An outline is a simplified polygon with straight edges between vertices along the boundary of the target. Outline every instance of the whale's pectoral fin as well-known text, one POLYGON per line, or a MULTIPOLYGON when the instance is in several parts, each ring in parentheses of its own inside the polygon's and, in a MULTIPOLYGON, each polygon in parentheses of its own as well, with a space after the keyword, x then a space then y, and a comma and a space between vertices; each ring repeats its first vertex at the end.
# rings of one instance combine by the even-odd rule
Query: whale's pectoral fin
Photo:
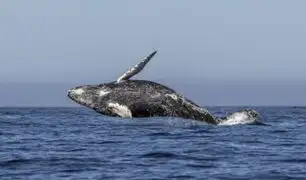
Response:
POLYGON ((117 79, 117 83, 121 82, 122 81, 127 80, 137 74, 142 71, 142 70, 146 65, 152 58, 157 52, 158 51, 155 51, 153 52, 143 60, 135 66, 127 71, 123 74, 117 79))
POLYGON ((132 118, 132 114, 131 111, 128 106, 122 104, 110 102, 109 104, 108 102, 108 109, 114 114, 115 114, 120 117, 127 118, 132 118))

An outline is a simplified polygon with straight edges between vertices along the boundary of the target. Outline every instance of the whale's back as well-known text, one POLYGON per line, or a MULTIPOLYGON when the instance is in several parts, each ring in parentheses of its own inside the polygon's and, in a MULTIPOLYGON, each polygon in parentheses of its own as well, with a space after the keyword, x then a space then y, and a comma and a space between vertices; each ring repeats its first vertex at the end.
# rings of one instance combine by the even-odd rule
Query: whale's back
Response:
MULTIPOLYGON (((181 117, 185 118, 201 120, 210 122, 214 124, 216 123, 213 117, 206 110, 201 108, 195 103, 181 95, 177 93, 172 89, 164 85, 155 82, 143 80, 128 80, 120 83, 113 82, 106 84, 101 84, 100 87, 102 88, 106 86, 112 90, 107 97, 101 99, 100 104, 104 104, 104 106, 106 101, 106 107, 110 102, 113 107, 115 103, 120 108, 125 111, 128 109, 131 113, 131 117, 140 117, 163 116, 181 117)), ((105 113, 105 110, 102 110, 102 113, 105 113)))
MULTIPOLYGON (((113 88, 117 88, 121 90, 137 91, 139 90, 151 92, 152 91, 158 91, 166 93, 176 93, 174 90, 166 86, 156 82, 145 80, 128 80, 118 83, 114 81, 109 83, 107 83, 107 86, 113 88)), ((101 84, 100 86, 104 86, 106 84, 101 84)))

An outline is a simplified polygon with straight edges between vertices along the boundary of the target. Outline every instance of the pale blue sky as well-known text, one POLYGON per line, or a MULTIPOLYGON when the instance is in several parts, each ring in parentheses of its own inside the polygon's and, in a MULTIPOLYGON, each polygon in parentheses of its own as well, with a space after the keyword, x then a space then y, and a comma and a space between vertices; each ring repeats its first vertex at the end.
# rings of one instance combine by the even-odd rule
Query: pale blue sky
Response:
MULTIPOLYGON (((181 0, 158 0, 154 1, 142 0, 133 0, 125 1, 111 0, 107 1, 99 0, 84 1, 76 0, 47 0, 43 1, 37 0, 1 0, 0 5, 0 83, 15 82, 19 83, 36 82, 59 82, 79 84, 100 83, 117 78, 123 71, 132 66, 155 49, 160 52, 137 78, 156 80, 178 84, 183 87, 179 91, 186 91, 187 95, 194 96, 191 89, 183 85, 195 82, 198 86, 196 91, 205 93, 205 84, 209 83, 216 86, 216 92, 221 92, 228 87, 229 99, 211 100, 209 104, 238 104, 242 103, 239 91, 246 93, 243 89, 247 84, 251 84, 255 87, 259 88, 262 92, 249 87, 252 96, 249 101, 243 100, 243 104, 286 104, 290 99, 288 94, 293 94, 291 104, 306 104, 305 90, 306 84, 306 1, 270 0, 230 1, 226 0, 214 1, 195 0, 191 1, 181 0), (282 89, 283 94, 275 95, 276 89, 282 89), (279 101, 285 96, 288 100, 279 101), (264 91, 268 84, 270 90, 264 91)), ((15 92, 22 95, 16 100, 15 105, 21 97, 33 95, 33 90, 27 93, 15 92)), ((0 105, 5 105, 13 103, 7 100, 0 105)), ((50 97, 63 97, 55 93, 50 97)), ((211 91, 209 97, 217 96, 211 91)), ((205 99, 200 98, 200 102, 206 103, 205 99)), ((65 92, 60 88, 56 92, 65 92)))

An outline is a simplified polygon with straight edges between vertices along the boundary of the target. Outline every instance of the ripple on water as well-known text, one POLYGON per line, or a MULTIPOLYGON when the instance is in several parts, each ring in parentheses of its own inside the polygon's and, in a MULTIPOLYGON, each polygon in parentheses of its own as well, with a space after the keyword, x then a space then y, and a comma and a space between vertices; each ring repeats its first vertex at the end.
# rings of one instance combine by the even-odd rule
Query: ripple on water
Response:
POLYGON ((178 158, 181 156, 174 153, 168 152, 149 152, 151 153, 146 153, 140 156, 142 158, 172 158, 170 159, 174 158, 178 158))
MULTIPOLYGON (((306 153, 305 141, 306 133, 306 120, 305 108, 257 107, 264 118, 264 122, 269 126, 247 125, 225 126, 212 126, 197 122, 175 118, 152 118, 137 120, 127 120, 105 117, 83 108, 26 108, 0 109, 0 179, 132 179, 247 179, 305 179, 306 153)), ((212 113, 216 111, 221 113, 232 112, 238 108, 235 107, 212 107, 212 113)))

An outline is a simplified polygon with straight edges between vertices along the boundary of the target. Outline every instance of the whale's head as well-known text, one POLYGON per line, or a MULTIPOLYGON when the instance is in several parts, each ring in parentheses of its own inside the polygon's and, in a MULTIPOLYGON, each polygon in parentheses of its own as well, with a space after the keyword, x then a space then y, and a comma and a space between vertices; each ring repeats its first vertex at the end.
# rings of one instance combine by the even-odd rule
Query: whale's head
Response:
POLYGON ((104 102, 105 102, 111 98, 109 95, 112 91, 113 89, 110 85, 106 84, 102 84, 100 85, 85 85, 76 87, 68 90, 68 97, 74 101, 79 104, 93 109, 97 109, 98 108, 103 109, 104 102))

